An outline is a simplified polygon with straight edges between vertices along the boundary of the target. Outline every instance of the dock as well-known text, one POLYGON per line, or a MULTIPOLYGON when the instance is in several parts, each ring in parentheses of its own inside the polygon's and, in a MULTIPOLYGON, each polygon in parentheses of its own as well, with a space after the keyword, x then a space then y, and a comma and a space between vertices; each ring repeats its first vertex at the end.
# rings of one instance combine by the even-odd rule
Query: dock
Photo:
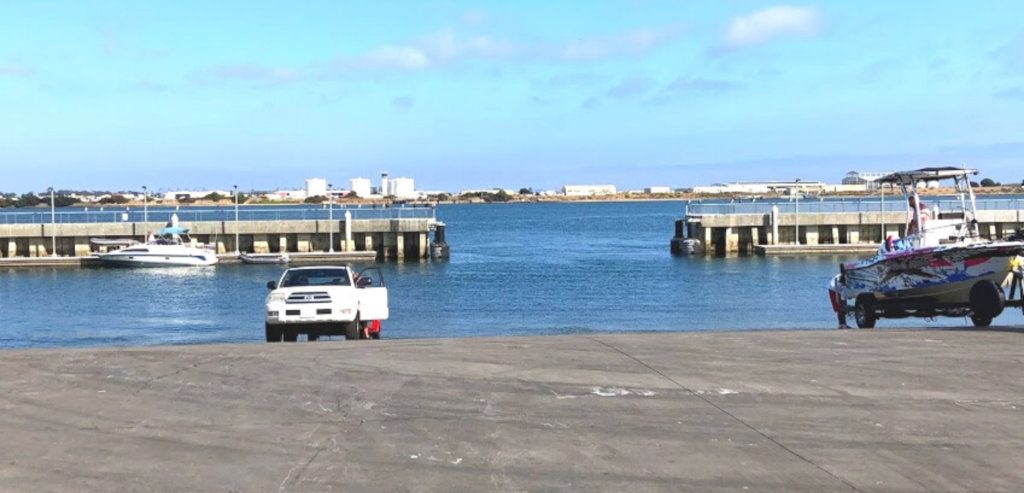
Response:
MULTIPOLYGON (((98 256, 92 255, 91 256, 69 257, 28 257, 0 258, 0 268, 28 268, 51 267, 68 267, 85 268, 98 267, 103 266, 98 256)), ((372 251, 356 251, 352 252, 327 252, 289 253, 290 264, 340 264, 344 263, 373 261, 377 259, 379 253, 372 251)), ((217 255, 220 264, 242 264, 240 256, 234 253, 217 255)))
POLYGON ((0 479, 4 491, 96 492, 353 491, 458 491, 945 492, 1017 492, 1024 481, 1020 452, 1024 447, 1024 385, 1020 349, 1024 329, 838 330, 699 333, 598 334, 548 337, 411 340, 111 348, 7 350, 0 359, 0 479))
POLYGON ((343 253, 359 259, 371 255, 376 259, 417 260, 431 258, 431 246, 436 238, 445 247, 440 250, 445 258, 449 250, 443 242, 444 224, 437 220, 433 209, 396 207, 376 209, 296 210, 247 210, 237 221, 228 208, 211 211, 189 210, 119 213, 105 212, 62 212, 54 215, 37 213, 7 213, 0 215, 0 230, 0 265, 23 266, 87 266, 95 262, 95 255, 106 252, 108 247, 92 244, 91 239, 128 239, 143 242, 150 232, 157 232, 171 221, 172 215, 181 225, 189 228, 193 246, 210 246, 224 261, 231 262, 234 252, 257 253, 285 253, 297 259, 324 254, 343 253))
MULTIPOLYGON (((860 254, 862 245, 873 245, 872 253, 888 236, 901 237, 909 217, 904 202, 897 198, 884 202, 874 201, 841 202, 821 201, 742 203, 688 204, 684 216, 675 220, 674 234, 670 242, 670 251, 674 254, 686 254, 685 240, 696 240, 697 247, 693 253, 711 255, 744 254, 784 255, 860 254), (802 248, 779 248, 796 245, 802 248)), ((977 219, 981 236, 990 239, 1003 238, 1024 227, 1024 200, 1011 198, 978 200, 977 219)), ((926 204, 933 208, 932 217, 941 220, 963 218, 962 213, 957 213, 958 202, 951 200, 935 200, 926 204)))
POLYGON ((799 245, 754 245, 754 253, 763 256, 797 256, 820 255, 848 255, 869 256, 874 254, 878 251, 878 246, 874 244, 833 244, 799 245))

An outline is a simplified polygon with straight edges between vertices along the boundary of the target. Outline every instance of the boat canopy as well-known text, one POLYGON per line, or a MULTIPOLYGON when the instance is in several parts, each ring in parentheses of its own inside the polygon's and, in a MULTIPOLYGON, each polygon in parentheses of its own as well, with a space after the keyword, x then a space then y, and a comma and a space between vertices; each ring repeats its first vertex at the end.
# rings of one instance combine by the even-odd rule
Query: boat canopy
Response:
POLYGON ((169 227, 159 230, 158 233, 160 235, 175 235, 186 234, 190 231, 188 228, 180 227, 169 227))
POLYGON ((964 177, 969 174, 977 175, 978 171, 974 169, 951 167, 929 167, 916 170, 895 172, 878 179, 875 183, 890 183, 894 184, 907 183, 912 183, 924 180, 935 180, 964 177))

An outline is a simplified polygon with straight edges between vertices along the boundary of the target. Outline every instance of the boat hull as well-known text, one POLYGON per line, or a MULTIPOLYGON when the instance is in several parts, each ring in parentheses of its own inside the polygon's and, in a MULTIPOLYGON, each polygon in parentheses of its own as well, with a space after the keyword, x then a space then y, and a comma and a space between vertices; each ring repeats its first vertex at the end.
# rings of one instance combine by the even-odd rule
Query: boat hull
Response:
POLYGON ((845 276, 844 293, 848 300, 869 292, 879 299, 899 299, 942 302, 947 303, 968 303, 971 288, 979 281, 988 280, 1002 286, 1010 273, 1014 260, 1024 249, 1024 243, 993 242, 966 246, 946 246, 913 250, 882 255, 862 262, 844 265, 845 276))
POLYGON ((213 266, 218 262, 218 258, 213 252, 197 251, 189 251, 185 252, 164 252, 160 253, 114 252, 100 255, 99 258, 103 265, 115 267, 173 267, 192 266, 196 267, 213 266))

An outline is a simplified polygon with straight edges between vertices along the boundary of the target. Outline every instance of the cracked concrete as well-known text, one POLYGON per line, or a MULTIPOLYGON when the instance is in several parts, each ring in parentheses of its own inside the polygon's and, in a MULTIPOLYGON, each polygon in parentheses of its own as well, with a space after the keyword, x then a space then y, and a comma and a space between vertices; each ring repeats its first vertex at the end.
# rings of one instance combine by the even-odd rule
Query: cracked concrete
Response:
POLYGON ((1024 371, 1019 348, 1024 332, 1012 330, 773 331, 769 332, 646 334, 523 338, 419 340, 3 351, 0 355, 0 482, 3 491, 290 491, 739 491, 818 492, 1017 491, 1024 482, 1024 371))

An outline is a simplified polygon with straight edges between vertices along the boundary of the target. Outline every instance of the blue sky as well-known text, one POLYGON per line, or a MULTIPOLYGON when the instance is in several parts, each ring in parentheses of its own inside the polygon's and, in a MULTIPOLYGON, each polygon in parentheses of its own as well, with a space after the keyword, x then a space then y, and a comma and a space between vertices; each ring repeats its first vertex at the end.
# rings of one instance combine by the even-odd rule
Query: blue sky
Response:
POLYGON ((826 1, 788 4, 751 0, 630 0, 535 2, 387 1, 369 2, 9 2, 0 14, 0 190, 19 191, 58 188, 227 188, 298 187, 306 177, 324 177, 344 187, 350 177, 409 176, 427 190, 494 186, 552 188, 568 183, 613 183, 627 189, 662 184, 679 187, 722 181, 799 178, 837 181, 851 169, 879 170, 965 163, 1002 182, 1024 180, 1024 17, 1017 1, 826 1))

